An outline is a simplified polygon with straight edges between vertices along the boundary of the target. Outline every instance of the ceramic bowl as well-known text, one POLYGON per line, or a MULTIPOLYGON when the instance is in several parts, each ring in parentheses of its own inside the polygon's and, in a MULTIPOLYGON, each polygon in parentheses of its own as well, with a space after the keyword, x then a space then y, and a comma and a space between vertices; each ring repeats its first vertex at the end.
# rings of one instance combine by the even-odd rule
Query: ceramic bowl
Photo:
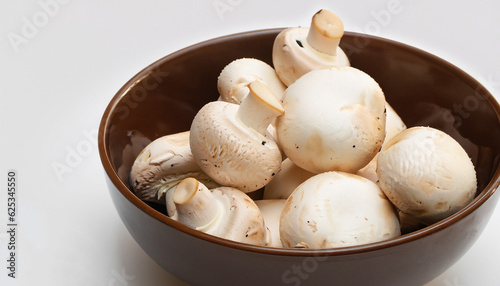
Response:
POLYGON ((126 83, 111 100, 103 115, 99 130, 99 150, 111 196, 117 211, 132 236, 148 255, 169 272, 192 285, 422 285, 436 277, 456 262, 475 242, 488 222, 500 195, 495 192, 500 183, 500 107, 492 95, 477 81, 455 66, 431 54, 401 43, 368 35, 346 32, 340 44, 350 58, 352 66, 361 69, 373 77, 383 89, 387 100, 409 126, 422 125, 435 127, 448 133, 462 145, 472 159, 476 169, 478 180, 478 190, 474 200, 455 214, 432 225, 383 242, 345 248, 313 250, 301 249, 280 249, 254 246, 226 240, 196 231, 166 217, 164 206, 145 203, 135 196, 128 185, 128 173, 137 154, 151 141, 163 135, 188 130, 195 113, 206 103, 218 99, 216 80, 222 68, 233 60, 244 57, 253 57, 272 64, 271 54, 274 38, 281 29, 269 29, 241 33, 222 37, 199 43, 166 56, 146 67, 126 83))

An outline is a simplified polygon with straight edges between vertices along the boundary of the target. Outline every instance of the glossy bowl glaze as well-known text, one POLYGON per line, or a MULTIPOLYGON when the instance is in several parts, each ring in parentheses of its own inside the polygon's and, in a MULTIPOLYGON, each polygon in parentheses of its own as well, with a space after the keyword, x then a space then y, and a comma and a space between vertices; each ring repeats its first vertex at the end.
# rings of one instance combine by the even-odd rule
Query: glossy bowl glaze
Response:
POLYGON ((436 277, 456 262, 474 243, 488 222, 499 196, 495 191, 500 183, 500 107, 494 98, 481 84, 453 65, 424 51, 387 39, 347 32, 340 43, 353 65, 371 75, 384 90, 387 100, 399 114, 408 126, 422 125, 431 126, 445 131, 461 143, 472 159, 478 175, 478 191, 474 200, 456 214, 430 226, 387 241, 354 247, 316 250, 265 248, 229 241, 193 230, 167 217, 163 206, 148 204, 138 199, 128 187, 128 174, 135 157, 149 142, 163 135, 188 130, 195 114, 204 104, 218 98, 216 85, 217 77, 224 66, 236 58, 253 57, 272 63, 271 54, 274 38, 281 29, 270 29, 230 35, 196 44, 162 58, 141 71, 123 86, 112 99, 103 116, 99 130, 99 150, 113 202, 124 224, 144 251, 169 272, 192 285, 422 285, 436 277))

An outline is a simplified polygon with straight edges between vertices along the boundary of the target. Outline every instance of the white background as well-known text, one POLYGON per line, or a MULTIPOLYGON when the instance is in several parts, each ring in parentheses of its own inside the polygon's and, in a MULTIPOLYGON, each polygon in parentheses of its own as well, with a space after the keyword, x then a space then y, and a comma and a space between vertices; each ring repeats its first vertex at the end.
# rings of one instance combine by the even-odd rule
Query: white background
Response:
MULTIPOLYGON (((436 1, 387 0, 367 1, 271 1, 227 0, 183 1, 161 0, 138 1, 27 0, 23 1, 2 1, 0 5, 0 261, 0 285, 62 285, 75 286, 98 285, 186 285, 162 269, 143 252, 128 233, 119 218, 110 199, 96 145, 96 132, 103 112, 109 101, 123 84, 141 69, 156 60, 183 47, 218 36, 254 29, 309 25, 312 14, 322 8, 334 11, 342 18, 346 30, 373 34, 410 44, 435 54, 453 63, 475 77, 500 99, 500 32, 500 1, 493 0, 459 1, 454 0, 436 1), (7 252, 6 178, 8 169, 18 170, 18 250, 17 279, 8 278, 6 266, 7 252)), ((500 207, 498 207, 485 231, 471 250, 457 264, 427 285, 432 286, 499 285, 500 255, 500 207)))

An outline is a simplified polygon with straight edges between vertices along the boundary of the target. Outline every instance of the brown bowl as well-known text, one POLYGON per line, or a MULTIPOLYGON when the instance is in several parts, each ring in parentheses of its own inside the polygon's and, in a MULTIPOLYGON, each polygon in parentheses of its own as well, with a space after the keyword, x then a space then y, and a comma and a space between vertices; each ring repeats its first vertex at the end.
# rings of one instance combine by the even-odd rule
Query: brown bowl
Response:
POLYGON ((271 54, 274 38, 281 29, 271 29, 243 33, 217 38, 191 46, 162 58, 141 71, 124 85, 114 97, 105 111, 99 129, 99 150, 113 202, 121 218, 131 234, 144 251, 169 272, 192 285, 422 285, 436 277, 456 262, 474 243, 488 222, 499 196, 495 191, 500 183, 500 107, 494 98, 481 84, 453 65, 435 56, 410 46, 382 38, 347 32, 340 45, 351 59, 351 64, 371 75, 384 90, 387 100, 399 114, 408 126, 427 125, 443 130, 460 142, 472 159, 478 175, 478 191, 474 200, 459 212, 431 226, 385 241, 366 245, 334 249, 308 250, 259 247, 221 239, 189 228, 167 217, 163 206, 148 204, 138 199, 130 189, 128 183, 128 173, 137 154, 151 141, 163 135, 188 130, 193 117, 204 104, 218 98, 216 84, 217 76, 225 65, 237 58, 252 57, 271 63, 271 54))

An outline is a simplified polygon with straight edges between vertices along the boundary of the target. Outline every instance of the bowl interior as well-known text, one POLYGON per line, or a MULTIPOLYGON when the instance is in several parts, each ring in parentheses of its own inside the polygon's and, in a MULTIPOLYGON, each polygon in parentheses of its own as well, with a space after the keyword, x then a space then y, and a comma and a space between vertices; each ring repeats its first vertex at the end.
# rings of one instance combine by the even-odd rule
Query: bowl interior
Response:
MULTIPOLYGON (((138 73, 114 97, 104 114, 100 129, 103 147, 102 158, 107 174, 116 182, 120 182, 118 189, 123 193, 132 193, 128 188, 128 173, 136 156, 151 141, 163 135, 189 130, 191 122, 197 111, 206 103, 218 99, 217 77, 225 65, 238 58, 257 58, 272 65, 271 52, 274 38, 281 29, 271 29, 227 36, 200 43, 164 57, 138 73)), ((395 109, 409 127, 419 125, 435 127, 448 133, 462 145, 471 158, 476 169, 478 181, 477 197, 484 195, 499 184, 500 135, 499 106, 492 95, 480 84, 461 70, 439 58, 417 49, 400 43, 376 37, 346 32, 341 42, 341 46, 351 60, 351 65, 368 73, 380 84, 390 105, 395 109)), ((164 206, 150 204, 144 208, 150 207, 165 214, 164 206)))

